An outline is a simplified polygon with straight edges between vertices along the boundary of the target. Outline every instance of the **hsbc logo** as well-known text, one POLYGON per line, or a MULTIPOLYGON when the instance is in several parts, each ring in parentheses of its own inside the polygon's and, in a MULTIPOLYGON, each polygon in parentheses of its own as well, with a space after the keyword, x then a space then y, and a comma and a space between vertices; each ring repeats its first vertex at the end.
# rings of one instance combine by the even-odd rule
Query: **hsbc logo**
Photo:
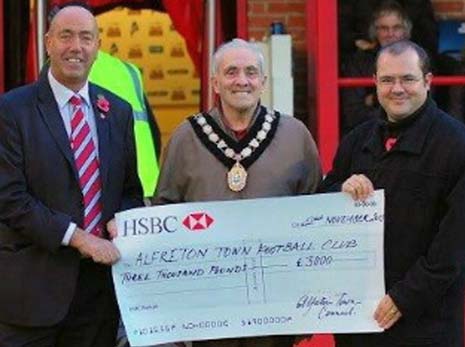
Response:
MULTIPOLYGON (((180 223, 178 217, 174 215, 169 215, 167 216, 155 216, 143 217, 135 219, 129 219, 124 221, 124 230, 122 233, 122 237, 154 234, 169 233, 174 233, 179 230, 180 223)), ((182 225, 190 231, 195 232, 201 232, 209 228, 213 224, 214 220, 209 214, 202 212, 195 212, 187 215, 182 221, 182 225)))
POLYGON ((195 212, 197 213, 192 213, 188 215, 183 219, 182 223, 185 227, 191 231, 195 232, 199 232, 203 231, 207 229, 211 226, 214 221, 214 220, 211 216, 206 213, 202 212, 195 212))

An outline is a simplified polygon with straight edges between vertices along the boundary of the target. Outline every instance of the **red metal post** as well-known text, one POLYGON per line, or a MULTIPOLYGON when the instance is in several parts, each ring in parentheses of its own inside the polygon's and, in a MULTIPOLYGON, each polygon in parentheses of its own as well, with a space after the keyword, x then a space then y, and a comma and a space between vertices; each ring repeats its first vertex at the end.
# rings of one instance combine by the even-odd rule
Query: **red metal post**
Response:
POLYGON ((5 64, 4 55, 5 57, 4 48, 4 28, 3 30, 4 22, 4 1, 0 0, 0 93, 3 93, 5 89, 5 73, 4 62, 5 64))
POLYGON ((338 63, 337 10, 337 0, 309 0, 307 3, 307 42, 309 54, 309 64, 308 68, 309 74, 308 80, 309 90, 309 101, 314 97, 316 113, 316 123, 313 129, 316 140, 318 144, 321 159, 324 172, 330 171, 332 161, 338 146, 339 138, 339 114, 338 91, 338 63))
POLYGON ((241 38, 245 40, 248 40, 248 10, 247 5, 248 1, 246 0, 237 0, 236 3, 237 15, 236 19, 237 33, 237 37, 241 38))

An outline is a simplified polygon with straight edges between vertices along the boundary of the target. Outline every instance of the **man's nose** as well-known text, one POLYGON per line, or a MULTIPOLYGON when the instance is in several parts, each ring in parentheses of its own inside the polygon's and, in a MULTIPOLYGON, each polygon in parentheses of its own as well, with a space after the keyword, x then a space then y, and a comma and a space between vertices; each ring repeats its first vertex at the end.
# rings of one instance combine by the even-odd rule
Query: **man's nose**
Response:
POLYGON ((249 81, 245 72, 243 71, 240 71, 236 77, 236 83, 242 85, 246 85, 250 82, 249 81))
POLYGON ((390 35, 394 35, 395 31, 396 33, 396 28, 392 27, 388 28, 387 29, 387 33, 390 35))
POLYGON ((70 44, 70 48, 74 50, 80 50, 82 46, 81 41, 79 37, 80 36, 75 36, 71 39, 70 44))
POLYGON ((404 87, 403 87, 401 79, 397 78, 395 78, 393 83, 391 91, 394 92, 404 92, 404 87))

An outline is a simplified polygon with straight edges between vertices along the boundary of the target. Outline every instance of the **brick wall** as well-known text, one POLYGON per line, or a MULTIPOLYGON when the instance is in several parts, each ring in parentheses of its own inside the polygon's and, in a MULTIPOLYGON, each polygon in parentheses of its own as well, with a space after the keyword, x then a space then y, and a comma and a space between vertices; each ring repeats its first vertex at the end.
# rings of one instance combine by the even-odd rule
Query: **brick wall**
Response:
POLYGON ((306 101, 307 95, 307 70, 306 66, 307 62, 305 31, 305 22, 306 18, 305 14, 306 0, 248 0, 248 7, 249 33, 249 38, 259 41, 269 34, 270 24, 274 21, 278 21, 283 23, 287 33, 292 35, 293 45, 293 66, 294 88, 294 102, 295 116, 306 121, 307 117, 307 105, 306 101))
MULTIPOLYGON (((270 23, 274 21, 279 21, 283 23, 286 29, 287 33, 291 34, 293 39, 293 64, 294 86, 294 101, 295 115, 307 123, 308 121, 307 96, 307 50, 305 36, 305 16, 306 0, 248 0, 249 38, 261 41, 263 37, 269 34, 270 23)), ((442 19, 451 18, 465 20, 465 0, 432 0, 437 17, 442 19)))
POLYGON ((457 0, 453 1, 449 0, 432 0, 433 5, 435 10, 435 13, 438 18, 445 19, 465 19, 465 0, 457 0))

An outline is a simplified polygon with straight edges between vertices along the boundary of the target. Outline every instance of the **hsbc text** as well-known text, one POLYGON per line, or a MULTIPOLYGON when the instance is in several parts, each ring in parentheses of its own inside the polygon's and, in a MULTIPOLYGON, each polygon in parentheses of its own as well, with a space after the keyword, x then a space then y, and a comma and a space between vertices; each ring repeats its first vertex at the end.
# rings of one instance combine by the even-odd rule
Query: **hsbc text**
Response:
POLYGON ((176 216, 168 216, 164 218, 154 217, 143 217, 138 219, 126 220, 124 222, 123 238, 129 235, 135 236, 140 235, 159 234, 163 232, 172 233, 176 231, 178 224, 178 220, 176 216))

